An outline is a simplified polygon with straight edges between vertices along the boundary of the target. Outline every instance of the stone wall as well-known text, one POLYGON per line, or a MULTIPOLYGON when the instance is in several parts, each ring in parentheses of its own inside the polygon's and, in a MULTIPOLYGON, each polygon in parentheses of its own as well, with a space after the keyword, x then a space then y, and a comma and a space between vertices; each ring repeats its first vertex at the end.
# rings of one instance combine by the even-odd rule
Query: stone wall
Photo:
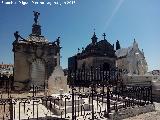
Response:
POLYGON ((118 69, 123 69, 128 70, 129 66, 128 65, 127 59, 123 57, 124 58, 120 58, 116 60, 116 67, 120 68, 118 69))
POLYGON ((150 84, 151 82, 152 86, 152 90, 153 100, 156 101, 160 101, 160 96, 159 98, 160 94, 160 76, 156 75, 143 75, 145 76, 139 75, 125 75, 124 77, 123 75, 123 80, 124 84, 139 84, 137 83, 142 84, 150 84))
POLYGON ((110 119, 113 120, 121 120, 126 118, 135 116, 141 114, 149 112, 155 111, 155 105, 153 104, 147 104, 149 105, 142 106, 138 106, 130 107, 122 109, 121 109, 117 112, 114 113, 110 115, 110 119))
POLYGON ((124 75, 123 78, 123 82, 126 84, 128 84, 140 82, 142 83, 147 81, 151 81, 155 78, 153 76, 147 75, 124 75))

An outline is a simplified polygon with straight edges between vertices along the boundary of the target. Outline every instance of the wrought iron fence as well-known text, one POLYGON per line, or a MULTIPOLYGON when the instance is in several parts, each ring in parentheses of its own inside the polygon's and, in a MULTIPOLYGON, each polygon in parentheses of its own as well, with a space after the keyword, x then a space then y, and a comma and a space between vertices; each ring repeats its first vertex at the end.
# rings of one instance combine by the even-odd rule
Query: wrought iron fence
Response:
POLYGON ((123 79, 122 75, 124 74, 124 70, 115 69, 111 69, 108 71, 106 71, 100 67, 98 68, 92 68, 92 66, 90 70, 83 69, 75 71, 70 71, 68 75, 68 83, 70 86, 70 93, 64 94, 56 94, 52 96, 47 96, 46 94, 42 96, 38 96, 39 89, 35 86, 32 87, 30 93, 32 94, 23 98, 14 98, 10 95, 6 98, 0 98, 0 119, 5 120, 50 120, 59 119, 86 120, 88 119, 93 120, 100 119, 109 118, 112 113, 119 110, 119 109, 134 106, 142 106, 148 104, 153 104, 152 97, 152 88, 151 84, 142 84, 144 85, 139 84, 125 85, 123 83, 123 79))
POLYGON ((113 69, 107 70, 103 69, 103 66, 100 66, 95 68, 93 67, 92 67, 89 69, 84 68, 76 70, 77 71, 68 71, 68 84, 72 86, 82 86, 87 87, 91 85, 92 84, 98 84, 102 86, 105 85, 116 85, 118 81, 119 82, 121 81, 122 73, 123 75, 126 71, 121 69, 115 68, 111 68, 113 69))
POLYGON ((78 71, 70 71, 68 75, 68 84, 71 86, 72 90, 72 120, 76 120, 77 118, 82 117, 82 119, 93 119, 91 120, 97 119, 101 119, 105 117, 109 117, 111 112, 116 111, 120 110, 118 109, 134 106, 140 106, 148 104, 153 103, 152 98, 152 87, 151 83, 146 85, 135 84, 131 85, 124 85, 123 82, 123 77, 121 77, 125 74, 125 70, 117 69, 111 69, 107 71, 105 70, 100 66, 101 67, 95 68, 91 67, 91 69, 87 70, 85 68, 77 70, 78 71), (75 103, 76 100, 77 102, 77 99, 86 99, 89 101, 85 104, 87 104, 89 109, 84 109, 82 110, 83 106, 83 105, 75 103), (79 108, 81 108, 80 110, 79 112, 79 108))

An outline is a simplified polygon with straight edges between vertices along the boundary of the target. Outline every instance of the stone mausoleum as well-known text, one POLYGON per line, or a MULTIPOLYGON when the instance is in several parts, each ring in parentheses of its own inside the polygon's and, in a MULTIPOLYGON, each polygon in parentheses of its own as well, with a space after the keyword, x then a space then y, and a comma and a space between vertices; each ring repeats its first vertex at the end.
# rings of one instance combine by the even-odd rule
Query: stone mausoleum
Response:
POLYGON ((112 45, 106 40, 106 36, 104 32, 103 37, 105 38, 97 42, 98 38, 96 36, 95 31, 92 38, 91 37, 92 42, 84 49, 85 48, 82 48, 82 52, 79 52, 79 48, 77 54, 73 56, 68 59, 68 69, 70 70, 74 70, 82 68, 90 69, 91 65, 93 67, 99 67, 101 64, 105 70, 109 70, 111 68, 115 68, 116 66, 116 57, 114 47, 114 45, 112 45))
POLYGON ((148 67, 144 54, 143 50, 141 51, 138 46, 138 44, 134 39, 133 45, 127 48, 121 48, 119 41, 117 39, 116 46, 116 50, 114 50, 114 45, 112 45, 107 41, 105 37, 107 35, 103 34, 104 39, 99 41, 97 41, 98 37, 97 39, 95 32, 92 38, 91 37, 92 41, 85 49, 83 48, 82 47, 82 52, 79 51, 81 49, 78 49, 78 52, 77 54, 73 56, 68 59, 68 69, 73 71, 84 67, 86 68, 90 68, 91 66, 96 67, 101 65, 104 69, 108 70, 111 68, 117 67, 120 69, 124 69, 128 75, 144 75, 147 73, 148 67))
POLYGON ((56 65, 60 64, 60 52, 61 46, 60 48, 59 36, 57 40, 53 42, 49 42, 41 33, 41 26, 39 25, 38 18, 40 14, 40 13, 34 11, 34 23, 32 26, 32 33, 25 39, 20 36, 17 31, 14 33, 15 37, 15 41, 13 42, 14 62, 14 88, 17 90, 21 90, 30 89, 33 85, 38 87, 42 89, 45 89, 47 86, 47 81, 49 77, 53 71, 56 65))

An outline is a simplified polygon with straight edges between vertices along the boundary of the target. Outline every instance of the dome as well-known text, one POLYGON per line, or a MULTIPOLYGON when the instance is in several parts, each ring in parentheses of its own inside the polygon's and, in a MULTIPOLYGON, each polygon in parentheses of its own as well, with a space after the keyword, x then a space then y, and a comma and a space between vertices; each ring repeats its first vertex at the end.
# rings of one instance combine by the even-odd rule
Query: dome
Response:
POLYGON ((109 50, 114 51, 114 47, 106 40, 102 40, 98 42, 97 45, 101 50, 109 50))
POLYGON ((82 49, 82 53, 78 53, 77 55, 77 59, 83 59, 89 57, 89 56, 94 57, 103 57, 116 58, 114 47, 114 46, 109 43, 105 38, 106 34, 105 36, 105 33, 103 34, 104 38, 105 39, 98 42, 97 41, 98 37, 97 39, 96 35, 94 31, 93 37, 90 39, 92 39, 92 43, 91 43, 88 45, 87 46, 85 49, 82 49))
POLYGON ((97 44, 90 43, 92 44, 87 45, 87 46, 83 52, 82 51, 82 56, 83 54, 87 55, 85 54, 89 55, 98 56, 103 56, 114 57, 115 55, 115 51, 113 46, 106 40, 102 40, 98 42, 95 43, 97 44))

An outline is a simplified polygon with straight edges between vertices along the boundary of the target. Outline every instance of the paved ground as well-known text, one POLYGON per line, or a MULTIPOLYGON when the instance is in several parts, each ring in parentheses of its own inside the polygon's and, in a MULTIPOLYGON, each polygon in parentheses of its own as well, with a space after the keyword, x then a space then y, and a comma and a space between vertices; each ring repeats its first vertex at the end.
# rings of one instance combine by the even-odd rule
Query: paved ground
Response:
POLYGON ((123 120, 160 120, 160 103, 154 103, 155 105, 156 111, 152 112, 150 112, 143 114, 133 117, 131 117, 123 120))
MULTIPOLYGON (((124 119, 125 120, 160 120, 160 103, 154 103, 155 105, 156 111, 143 114, 137 116, 124 119)), ((41 110, 40 108, 38 112, 39 112, 39 117, 43 117, 43 114, 41 113, 45 113, 46 115, 45 111, 47 111, 45 107, 44 106, 40 106, 41 110)), ((16 97, 15 96, 17 97, 21 97, 32 96, 32 92, 31 94, 21 93, 23 94, 20 94, 17 96, 17 94, 12 94, 12 97, 16 97)), ((45 93, 39 93, 40 96, 45 93)), ((16 118, 17 120, 19 116, 15 116, 16 118)), ((20 117, 25 118, 21 113, 22 116, 20 117)), ((4 95, 7 97, 7 94, 4 95)), ((106 117, 105 120, 107 120, 106 117)), ((23 109, 22 110, 23 112, 23 109)))

